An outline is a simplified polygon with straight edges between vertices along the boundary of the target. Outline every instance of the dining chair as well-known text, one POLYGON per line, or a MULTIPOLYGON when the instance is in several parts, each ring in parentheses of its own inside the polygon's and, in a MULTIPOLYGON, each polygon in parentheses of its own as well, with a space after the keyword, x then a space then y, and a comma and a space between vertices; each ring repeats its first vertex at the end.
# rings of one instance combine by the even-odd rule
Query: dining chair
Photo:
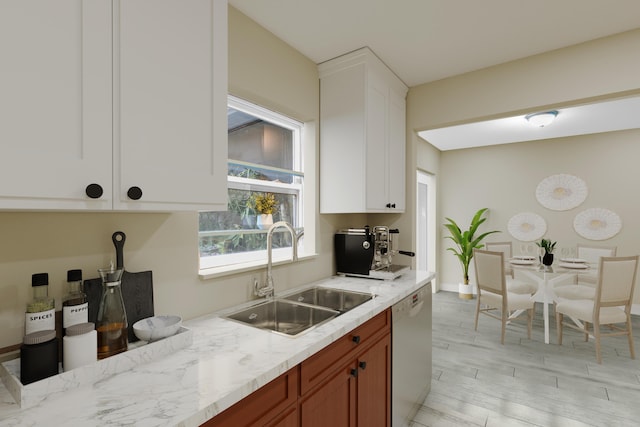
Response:
POLYGON ((504 344, 505 333, 507 324, 525 311, 527 312, 527 335, 530 340, 534 313, 534 301, 531 293, 517 293, 509 291, 507 287, 507 278, 504 272, 504 252, 474 249, 474 261, 477 290, 477 304, 475 316, 475 330, 477 331, 480 312, 501 321, 501 344, 504 344), (498 316, 494 310, 500 311, 498 316))
POLYGON ((485 250, 497 252, 503 252, 505 261, 505 274, 511 276, 513 279, 514 275, 514 272, 511 266, 507 261, 512 258, 512 242, 508 242, 485 242, 484 247, 485 250))
POLYGON ((565 284, 559 285, 554 288, 554 292, 559 299, 593 299, 595 296, 595 290, 598 278, 598 269, 600 257, 616 257, 617 247, 609 247, 586 245, 577 244, 577 258, 584 259, 591 270, 583 273, 577 273, 573 284, 565 284))
POLYGON ((602 364, 601 343, 601 337, 627 335, 631 358, 635 359, 631 322, 631 309, 638 265, 639 255, 622 257, 601 257, 599 262, 598 275, 595 298, 591 300, 587 299, 573 300, 565 299, 558 302, 556 306, 556 316, 558 345, 562 344, 564 326, 583 332, 587 342, 592 335, 595 339, 596 357, 598 363, 602 364), (601 326, 609 326, 610 333, 601 331, 601 326), (589 324, 593 325, 593 335, 590 334, 589 324), (565 322, 565 316, 569 317, 573 322, 565 322), (623 323, 626 327, 618 326, 623 323))

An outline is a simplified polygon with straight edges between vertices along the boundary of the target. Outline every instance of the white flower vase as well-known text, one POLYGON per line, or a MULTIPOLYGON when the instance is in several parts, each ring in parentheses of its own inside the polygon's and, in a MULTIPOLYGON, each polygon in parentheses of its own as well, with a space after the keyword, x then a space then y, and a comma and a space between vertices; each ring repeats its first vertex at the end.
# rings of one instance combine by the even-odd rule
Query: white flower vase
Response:
POLYGON ((257 216, 257 227, 260 229, 266 229, 270 228, 273 223, 273 219, 272 214, 261 214, 257 216))

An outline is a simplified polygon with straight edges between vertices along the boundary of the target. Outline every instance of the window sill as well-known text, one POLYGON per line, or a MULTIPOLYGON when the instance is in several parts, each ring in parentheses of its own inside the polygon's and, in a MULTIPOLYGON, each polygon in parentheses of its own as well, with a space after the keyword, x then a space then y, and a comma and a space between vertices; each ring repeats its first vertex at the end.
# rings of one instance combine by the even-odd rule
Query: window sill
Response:
MULTIPOLYGON (((250 271, 265 269, 267 265, 266 259, 264 260, 253 261, 244 263, 204 269, 199 270, 198 276, 202 280, 206 280, 237 274, 250 271)), ((274 259, 272 265, 275 266, 287 264, 292 262, 290 257, 288 258, 284 258, 274 259)), ((318 254, 307 254, 298 256, 298 261, 304 261, 316 258, 318 254)))

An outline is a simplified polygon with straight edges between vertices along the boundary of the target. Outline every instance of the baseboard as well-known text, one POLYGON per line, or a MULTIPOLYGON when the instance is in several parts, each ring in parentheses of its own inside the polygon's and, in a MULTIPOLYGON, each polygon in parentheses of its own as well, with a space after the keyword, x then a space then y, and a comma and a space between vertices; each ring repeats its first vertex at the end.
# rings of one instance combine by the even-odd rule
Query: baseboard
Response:
MULTIPOLYGON (((458 293, 458 284, 456 283, 441 283, 440 286, 440 291, 445 291, 458 293)), ((631 311, 632 315, 636 315, 640 316, 640 304, 633 304, 632 307, 631 311)), ((469 285, 474 287, 473 288, 473 295, 477 294, 475 287, 475 285, 471 284, 469 285)))
MULTIPOLYGON (((446 291, 458 293, 459 291, 459 284, 457 283, 454 284, 450 283, 442 283, 441 282, 439 291, 446 291)), ((475 296, 477 293, 476 288, 474 284, 469 284, 469 286, 472 286, 472 292, 475 296)))

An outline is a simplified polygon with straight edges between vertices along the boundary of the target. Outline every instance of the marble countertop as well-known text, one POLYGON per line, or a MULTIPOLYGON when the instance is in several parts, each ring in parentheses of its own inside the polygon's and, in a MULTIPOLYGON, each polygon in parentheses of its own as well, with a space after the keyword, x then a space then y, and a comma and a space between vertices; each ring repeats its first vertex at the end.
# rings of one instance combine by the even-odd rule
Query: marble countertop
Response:
POLYGON ((55 424, 69 426, 121 426, 125 425, 148 426, 197 426, 221 412, 392 305, 433 279, 435 274, 430 272, 410 271, 394 281, 386 281, 336 276, 300 287, 322 286, 377 294, 375 298, 332 320, 293 338, 244 325, 219 317, 229 310, 204 316, 185 322, 184 326, 194 331, 192 345, 153 362, 143 364, 90 385, 80 387, 54 395, 33 407, 21 409, 6 388, 0 382, 0 424, 4 426, 35 426, 55 424))

